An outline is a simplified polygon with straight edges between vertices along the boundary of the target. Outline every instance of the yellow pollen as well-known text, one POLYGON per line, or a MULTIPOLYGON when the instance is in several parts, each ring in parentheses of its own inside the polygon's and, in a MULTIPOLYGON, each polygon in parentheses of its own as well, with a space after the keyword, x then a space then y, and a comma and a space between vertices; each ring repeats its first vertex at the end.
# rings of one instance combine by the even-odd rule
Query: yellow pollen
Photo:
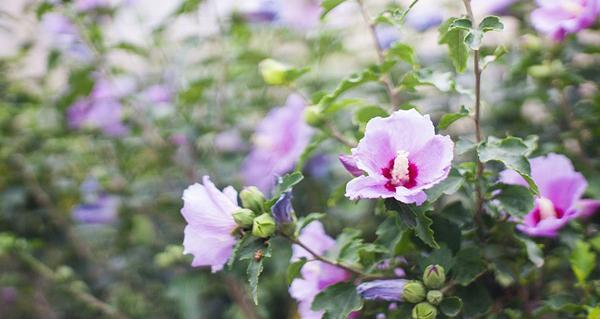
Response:
POLYGON ((550 218, 556 218, 557 214, 553 204, 550 200, 544 197, 540 197, 537 201, 539 209, 540 215, 540 219, 543 220, 550 218))
POLYGON ((391 182, 394 184, 398 184, 403 183, 408 181, 409 177, 409 169, 408 152, 402 150, 398 151, 394 160, 393 168, 391 174, 391 182))

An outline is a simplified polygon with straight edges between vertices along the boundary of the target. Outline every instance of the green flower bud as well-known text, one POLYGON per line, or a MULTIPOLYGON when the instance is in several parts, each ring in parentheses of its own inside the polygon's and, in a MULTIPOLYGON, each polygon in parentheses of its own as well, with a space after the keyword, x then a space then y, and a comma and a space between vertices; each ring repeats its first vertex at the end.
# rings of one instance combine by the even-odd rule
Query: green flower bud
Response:
POLYGON ((304 116, 305 122, 311 126, 315 127, 319 127, 323 125, 325 121, 325 119, 319 107, 314 105, 306 108, 304 112, 304 116))
POLYGON ((286 74, 289 69, 287 66, 275 60, 271 59, 265 59, 259 63, 259 69, 265 83, 272 85, 282 85, 287 83, 286 74))
POLYGON ((437 315, 437 308, 432 305, 426 302, 422 302, 413 307, 412 312, 412 318, 415 319, 435 319, 437 315))
POLYGON ((403 300, 412 303, 418 303, 424 300, 426 293, 425 288, 421 282, 417 281, 411 281, 404 286, 403 292, 402 296, 403 300))
POLYGON ((240 197, 243 207, 251 210, 256 213, 260 213, 264 212, 264 204, 265 198, 263 193, 256 187, 252 186, 243 189, 240 193, 240 197))
POLYGON ((434 305, 438 305, 443 299, 443 294, 441 291, 437 290, 432 290, 427 293, 427 301, 432 304, 434 305))
POLYGON ((245 208, 240 208, 232 214, 233 218, 237 225, 243 228, 248 228, 252 226, 253 225, 253 221, 256 216, 256 215, 252 210, 245 208))
POLYGON ((252 235, 262 238, 266 238, 271 236, 275 232, 276 228, 276 223, 273 217, 269 214, 265 213, 255 218, 253 222, 252 235))
POLYGON ((438 289, 442 287, 446 281, 445 272, 444 268, 439 265, 429 265, 425 270, 423 274, 423 281, 428 288, 433 289, 438 289))

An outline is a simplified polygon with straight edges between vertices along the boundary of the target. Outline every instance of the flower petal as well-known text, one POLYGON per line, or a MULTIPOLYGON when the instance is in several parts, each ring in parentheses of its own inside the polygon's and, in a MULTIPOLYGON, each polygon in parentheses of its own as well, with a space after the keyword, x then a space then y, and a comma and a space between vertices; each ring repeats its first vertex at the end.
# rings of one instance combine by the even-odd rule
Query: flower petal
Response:
POLYGON ((349 182, 346 186, 346 192, 345 196, 353 200, 361 198, 385 198, 394 197, 395 192, 388 190, 384 185, 388 182, 385 178, 378 176, 361 176, 355 178, 349 182))
POLYGON ((431 139, 418 151, 409 155, 409 160, 416 165, 418 170, 417 185, 423 185, 430 184, 427 188, 431 187, 435 183, 447 177, 453 157, 453 152, 454 144, 449 136, 436 135, 431 139))

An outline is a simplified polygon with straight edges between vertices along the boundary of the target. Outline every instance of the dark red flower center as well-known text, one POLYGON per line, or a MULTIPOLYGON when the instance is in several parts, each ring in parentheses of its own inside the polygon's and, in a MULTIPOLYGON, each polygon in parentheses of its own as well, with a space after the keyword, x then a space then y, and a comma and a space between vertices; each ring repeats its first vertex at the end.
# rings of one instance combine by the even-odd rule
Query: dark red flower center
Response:
POLYGON ((565 213, 561 208, 555 207, 553 203, 547 198, 542 197, 537 200, 537 204, 535 209, 532 214, 533 214, 533 220, 536 225, 543 220, 549 218, 554 218, 559 219, 563 217, 565 213))
POLYGON ((390 160, 387 167, 381 168, 381 174, 389 180, 385 185, 385 188, 390 191, 395 192, 398 186, 402 186, 409 189, 417 185, 416 179, 418 175, 418 169, 416 165, 408 160, 407 153, 405 152, 398 152, 397 157, 390 160))

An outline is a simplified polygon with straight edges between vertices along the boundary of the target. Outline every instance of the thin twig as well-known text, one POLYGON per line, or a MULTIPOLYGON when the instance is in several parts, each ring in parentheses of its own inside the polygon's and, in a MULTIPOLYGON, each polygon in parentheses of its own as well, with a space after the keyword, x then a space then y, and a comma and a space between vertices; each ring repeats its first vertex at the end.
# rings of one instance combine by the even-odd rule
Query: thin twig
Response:
MULTIPOLYGON (((81 302, 111 318, 122 319, 129 319, 115 308, 83 290, 80 286, 67 283, 64 289, 70 293, 70 294, 81 302)), ((17 252, 17 256, 33 270, 44 278, 56 284, 61 284, 61 280, 51 268, 30 254, 22 252, 17 252)))
POLYGON ((327 129, 330 131, 332 137, 333 137, 340 142, 345 145, 351 148, 357 147, 356 146, 356 142, 352 140, 349 139, 338 130, 337 129, 332 123, 328 121, 326 124, 327 129))
MULTIPOLYGON (((476 141, 478 145, 483 139, 483 134, 481 128, 481 75, 482 71, 479 64, 480 56, 479 50, 474 50, 473 66, 475 81, 475 110, 474 119, 476 130, 476 141)), ((483 176, 484 168, 483 164, 477 156, 477 170, 476 193, 476 211, 475 220, 479 226, 481 223, 481 216, 483 212, 484 199, 482 185, 481 186, 483 176)), ((475 26, 476 22, 471 5, 471 0, 463 0, 463 2, 469 18, 475 26)))
MULTIPOLYGON (((369 15, 362 1, 363 0, 357 0, 358 5, 363 18, 368 25, 372 40, 377 53, 378 59, 380 64, 385 64, 385 56, 384 51, 379 42, 377 36, 376 30, 376 26, 373 20, 369 15)), ((390 75, 386 73, 382 76, 381 80, 388 94, 393 109, 399 106, 399 100, 398 93, 396 89, 392 79, 390 75)))

